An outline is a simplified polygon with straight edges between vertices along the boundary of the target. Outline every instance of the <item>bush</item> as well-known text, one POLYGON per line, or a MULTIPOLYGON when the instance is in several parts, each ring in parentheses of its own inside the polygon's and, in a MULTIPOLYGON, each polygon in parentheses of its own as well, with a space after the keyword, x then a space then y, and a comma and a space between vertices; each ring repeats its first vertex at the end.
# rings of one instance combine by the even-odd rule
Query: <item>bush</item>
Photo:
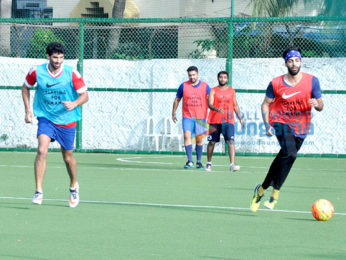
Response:
POLYGON ((32 39, 30 45, 29 49, 27 51, 27 57, 34 58, 46 58, 46 51, 47 45, 51 42, 59 42, 63 44, 65 44, 64 43, 61 38, 60 38, 53 33, 50 29, 46 29, 40 28, 34 31, 32 39))

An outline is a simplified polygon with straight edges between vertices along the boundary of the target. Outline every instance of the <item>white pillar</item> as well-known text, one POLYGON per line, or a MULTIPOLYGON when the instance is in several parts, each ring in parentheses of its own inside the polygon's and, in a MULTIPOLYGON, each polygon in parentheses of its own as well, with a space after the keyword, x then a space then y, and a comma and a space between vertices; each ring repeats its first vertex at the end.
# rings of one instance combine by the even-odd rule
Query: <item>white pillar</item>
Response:
MULTIPOLYGON (((0 26, 0 54, 3 55, 9 55, 11 51, 10 42, 10 34, 11 24, 7 23, 1 23, 0 26)), ((12 0, 0 0, 0 17, 3 18, 11 18, 12 10, 12 0)))

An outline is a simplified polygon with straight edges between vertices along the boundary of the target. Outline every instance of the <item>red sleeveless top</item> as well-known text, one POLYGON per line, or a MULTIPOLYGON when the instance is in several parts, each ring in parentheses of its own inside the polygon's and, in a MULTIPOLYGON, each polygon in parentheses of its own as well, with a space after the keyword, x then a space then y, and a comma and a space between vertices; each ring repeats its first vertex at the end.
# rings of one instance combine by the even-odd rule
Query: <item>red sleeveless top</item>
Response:
POLYGON ((211 124, 219 124, 227 122, 233 124, 234 124, 234 106, 233 99, 234 101, 235 90, 230 87, 225 88, 227 89, 222 90, 218 87, 213 87, 214 93, 214 101, 213 105, 217 108, 222 108, 225 112, 222 114, 216 111, 212 110, 209 111, 208 119, 208 123, 211 124))
POLYGON ((275 121, 276 122, 287 124, 293 129, 296 134, 308 134, 311 124, 311 107, 308 103, 308 101, 311 97, 312 91, 312 82, 313 76, 309 74, 303 73, 302 78, 296 86, 290 87, 286 86, 283 81, 284 75, 277 77, 272 80, 272 84, 275 97, 274 101, 270 104, 269 109, 269 121, 272 126, 275 121))
POLYGON ((183 117, 189 118, 200 119, 206 119, 207 117, 208 108, 207 95, 207 84, 208 83, 201 81, 199 86, 194 88, 190 82, 191 81, 186 81, 185 83, 184 81, 183 98, 183 102, 182 111, 183 117))

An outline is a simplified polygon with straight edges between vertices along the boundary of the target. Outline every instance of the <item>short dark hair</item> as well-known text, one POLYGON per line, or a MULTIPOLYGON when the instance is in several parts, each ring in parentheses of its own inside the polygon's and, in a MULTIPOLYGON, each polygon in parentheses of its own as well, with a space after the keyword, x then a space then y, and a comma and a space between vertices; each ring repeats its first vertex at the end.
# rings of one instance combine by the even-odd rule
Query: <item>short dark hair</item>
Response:
POLYGON ((227 71, 221 71, 217 74, 217 78, 221 77, 219 76, 223 74, 227 75, 227 78, 229 78, 229 75, 227 71))
POLYGON ((195 66, 190 66, 189 68, 188 66, 187 72, 194 71, 196 71, 198 74, 198 68, 195 66))
POLYGON ((62 43, 56 42, 52 42, 48 44, 46 51, 46 53, 50 56, 54 53, 65 54, 65 48, 62 43))
POLYGON ((293 46, 289 46, 291 47, 286 48, 284 52, 283 53, 282 58, 283 56, 284 60, 287 54, 288 53, 293 50, 295 50, 301 53, 301 49, 299 47, 293 46))

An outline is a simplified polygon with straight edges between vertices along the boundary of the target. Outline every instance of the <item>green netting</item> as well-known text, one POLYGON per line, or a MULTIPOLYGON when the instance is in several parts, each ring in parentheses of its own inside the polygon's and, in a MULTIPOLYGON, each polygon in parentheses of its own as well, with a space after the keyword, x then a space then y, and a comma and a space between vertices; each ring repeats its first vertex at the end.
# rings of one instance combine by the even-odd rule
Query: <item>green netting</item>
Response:
MULTIPOLYGON (((238 102, 248 119, 249 131, 242 132, 237 125, 237 151, 252 154, 274 153, 277 147, 261 135, 260 105, 263 99, 266 87, 272 78, 286 72, 281 55, 286 46, 294 44, 301 48, 303 56, 303 71, 316 75, 319 79, 323 90, 326 107, 324 112, 316 114, 316 126, 314 134, 310 138, 311 142, 301 152, 305 154, 319 153, 338 154, 345 154, 345 120, 340 120, 343 114, 343 105, 346 101, 344 80, 345 70, 345 17, 299 17, 295 18, 239 18, 175 19, 43 19, 39 20, 5 19, 0 20, 0 59, 2 86, 0 90, 0 148, 34 148, 37 144, 35 137, 36 125, 25 125, 20 88, 30 67, 45 62, 45 49, 48 41, 60 41, 66 45, 66 63, 77 68, 82 73, 90 93, 90 101, 83 107, 83 121, 79 126, 77 148, 86 150, 169 151, 183 151, 181 125, 174 125, 170 120, 171 109, 176 90, 181 83, 187 79, 186 68, 191 65, 197 65, 200 71, 200 78, 205 81, 212 87, 217 85, 216 73, 227 68, 231 76, 230 81, 238 94, 238 102), (332 122, 326 126, 325 121, 332 122)), ((223 152, 225 148, 221 143, 217 151, 223 152)), ((59 147, 54 143, 53 148, 59 147)))

